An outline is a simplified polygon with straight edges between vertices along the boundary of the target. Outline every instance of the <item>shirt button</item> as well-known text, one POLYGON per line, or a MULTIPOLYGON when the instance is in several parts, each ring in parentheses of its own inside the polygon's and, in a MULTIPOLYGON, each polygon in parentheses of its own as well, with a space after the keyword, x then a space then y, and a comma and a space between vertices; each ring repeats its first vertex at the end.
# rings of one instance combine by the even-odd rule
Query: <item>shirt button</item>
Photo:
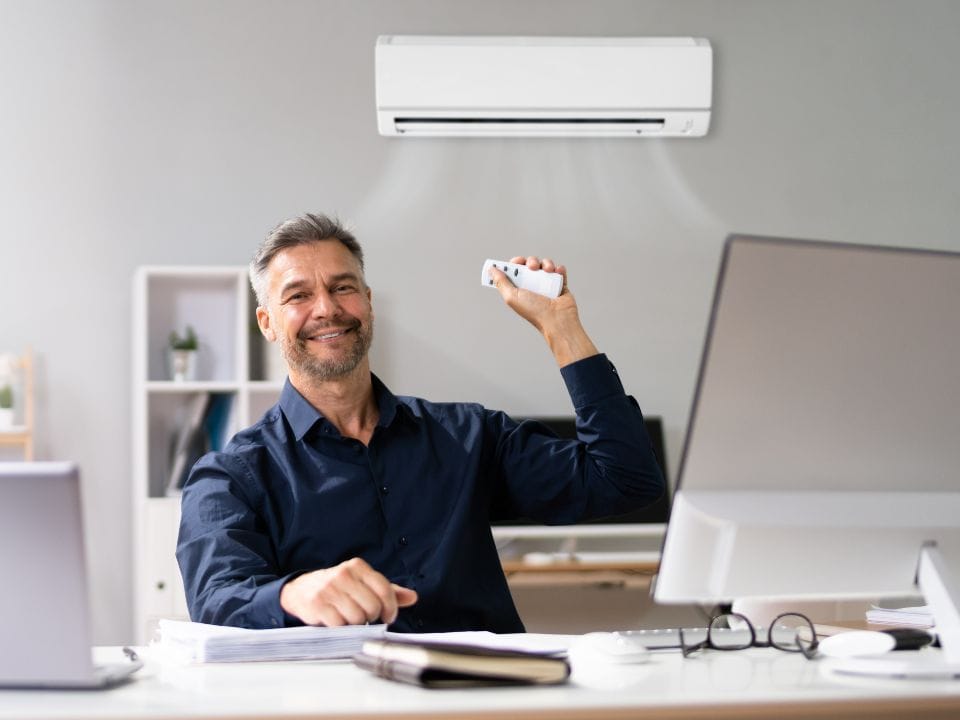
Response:
POLYGON ((402 535, 399 539, 399 544, 402 546, 407 546, 408 542, 407 537, 402 535))
POLYGON ((389 494, 389 490, 388 486, 384 485, 380 488, 381 494, 385 495, 389 494))
POLYGON ((421 618, 417 618, 416 621, 416 625, 418 628, 422 628, 424 626, 424 622, 421 618))

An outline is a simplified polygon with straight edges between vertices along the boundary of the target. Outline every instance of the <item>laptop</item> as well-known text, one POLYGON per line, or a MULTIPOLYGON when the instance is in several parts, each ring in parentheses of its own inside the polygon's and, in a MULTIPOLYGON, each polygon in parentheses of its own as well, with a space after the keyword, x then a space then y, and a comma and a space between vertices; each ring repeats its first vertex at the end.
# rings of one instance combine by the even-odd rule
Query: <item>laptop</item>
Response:
POLYGON ((98 667, 92 660, 92 654, 79 473, 76 464, 64 462, 0 462, 0 568, 4 585, 0 592, 0 688, 104 688, 121 682, 142 665, 138 660, 98 667))

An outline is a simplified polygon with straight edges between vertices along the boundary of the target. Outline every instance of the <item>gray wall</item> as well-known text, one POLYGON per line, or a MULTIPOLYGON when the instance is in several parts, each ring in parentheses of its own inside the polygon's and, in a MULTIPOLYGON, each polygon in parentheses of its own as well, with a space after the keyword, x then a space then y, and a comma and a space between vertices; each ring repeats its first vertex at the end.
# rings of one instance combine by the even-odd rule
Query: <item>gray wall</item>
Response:
POLYGON ((482 259, 524 253, 549 255, 565 262, 586 324, 648 413, 665 417, 670 465, 676 471, 722 239, 730 231, 959 249, 958 151, 960 2, 676 0, 654 2, 550 0, 204 1, 197 2, 0 0, 0 247, 5 268, 0 278, 0 350, 33 346, 39 357, 40 456, 77 459, 84 469, 98 643, 120 643, 131 638, 130 454, 131 277, 140 264, 243 264, 276 221, 306 210, 330 211, 350 222, 366 244, 378 322, 375 368, 395 391, 441 399, 470 399, 517 413, 563 413, 569 406, 541 339, 477 283, 482 259), (715 99, 712 132, 699 140, 394 140, 377 136, 373 104, 373 45, 378 33, 614 35, 695 35, 710 38, 715 47, 715 99))

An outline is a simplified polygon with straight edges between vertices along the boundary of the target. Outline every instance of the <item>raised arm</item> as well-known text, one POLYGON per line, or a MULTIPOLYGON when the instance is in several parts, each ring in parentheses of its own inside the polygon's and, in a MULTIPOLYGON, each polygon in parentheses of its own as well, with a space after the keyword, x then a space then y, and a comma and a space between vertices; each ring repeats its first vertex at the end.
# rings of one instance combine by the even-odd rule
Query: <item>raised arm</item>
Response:
POLYGON ((563 290, 557 298, 550 298, 515 287, 506 275, 493 266, 489 273, 505 303, 519 315, 532 324, 544 337, 559 367, 599 354, 581 323, 576 302, 567 285, 566 267, 556 265, 551 259, 532 256, 514 256, 509 262, 525 265, 532 270, 541 270, 560 273, 564 277, 563 290))

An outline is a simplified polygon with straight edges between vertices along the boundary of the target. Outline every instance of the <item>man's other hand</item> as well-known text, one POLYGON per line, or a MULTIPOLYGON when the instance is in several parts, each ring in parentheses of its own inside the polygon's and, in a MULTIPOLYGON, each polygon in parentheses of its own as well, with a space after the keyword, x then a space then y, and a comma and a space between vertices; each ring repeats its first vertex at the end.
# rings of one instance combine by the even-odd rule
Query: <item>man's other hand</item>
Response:
POLYGON ((286 583, 280 591, 280 604, 284 610, 309 625, 335 626, 363 624, 380 621, 390 624, 396 620, 398 608, 412 606, 418 598, 415 591, 389 582, 385 577, 360 558, 352 558, 336 566, 303 574, 286 583))

